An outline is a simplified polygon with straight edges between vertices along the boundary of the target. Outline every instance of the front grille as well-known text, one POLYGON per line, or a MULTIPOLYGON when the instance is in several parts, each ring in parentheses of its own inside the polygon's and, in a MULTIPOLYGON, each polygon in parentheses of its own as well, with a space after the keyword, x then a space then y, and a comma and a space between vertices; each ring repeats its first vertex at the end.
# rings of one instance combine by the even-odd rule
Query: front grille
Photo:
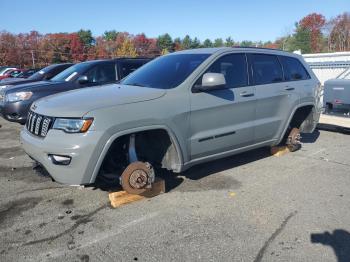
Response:
POLYGON ((30 111, 27 118, 26 127, 29 132, 37 136, 44 137, 46 137, 48 131, 51 129, 54 119, 51 117, 40 115, 31 111, 30 111))

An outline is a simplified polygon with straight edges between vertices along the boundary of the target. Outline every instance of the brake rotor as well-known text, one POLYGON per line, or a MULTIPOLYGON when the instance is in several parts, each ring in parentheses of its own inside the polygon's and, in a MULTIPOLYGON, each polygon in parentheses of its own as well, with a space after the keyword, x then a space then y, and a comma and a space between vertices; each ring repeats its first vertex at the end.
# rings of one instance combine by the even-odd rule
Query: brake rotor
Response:
POLYGON ((142 162, 134 162, 130 164, 129 164, 122 174, 120 180, 122 186, 125 191, 131 194, 139 194, 144 193, 147 189, 151 188, 151 183, 152 183, 154 179, 154 175, 152 166, 148 163, 142 162))
POLYGON ((300 139, 301 139, 300 130, 297 128, 293 128, 289 134, 286 144, 290 151, 293 152, 301 148, 301 144, 300 139))

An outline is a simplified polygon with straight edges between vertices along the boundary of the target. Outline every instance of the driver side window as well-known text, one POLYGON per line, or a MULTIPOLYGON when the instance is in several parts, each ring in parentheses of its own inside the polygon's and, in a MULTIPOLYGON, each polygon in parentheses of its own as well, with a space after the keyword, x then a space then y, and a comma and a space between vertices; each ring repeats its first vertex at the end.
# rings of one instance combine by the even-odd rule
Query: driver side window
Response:
MULTIPOLYGON (((247 66, 245 54, 230 54, 232 55, 227 55, 220 58, 216 61, 207 69, 205 73, 220 73, 224 75, 226 82, 226 88, 234 88, 247 86, 248 84, 247 66)), ((202 78, 198 79, 201 83, 202 78)))

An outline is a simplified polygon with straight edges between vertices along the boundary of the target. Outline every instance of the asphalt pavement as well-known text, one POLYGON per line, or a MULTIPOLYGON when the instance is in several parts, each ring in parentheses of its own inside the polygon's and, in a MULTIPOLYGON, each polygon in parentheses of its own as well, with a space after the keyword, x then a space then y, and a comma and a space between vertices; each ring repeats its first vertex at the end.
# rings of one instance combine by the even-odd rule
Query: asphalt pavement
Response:
POLYGON ((350 261, 350 140, 347 134, 317 130, 312 134, 303 136, 303 146, 301 150, 280 157, 270 156, 268 147, 197 166, 180 175, 166 173, 167 193, 148 199, 136 202, 114 209, 110 207, 107 189, 93 187, 81 188, 65 186, 52 181, 40 168, 33 169, 33 163, 22 150, 19 141, 20 125, 9 123, 0 118, 0 204, 0 261, 256 261, 350 261))

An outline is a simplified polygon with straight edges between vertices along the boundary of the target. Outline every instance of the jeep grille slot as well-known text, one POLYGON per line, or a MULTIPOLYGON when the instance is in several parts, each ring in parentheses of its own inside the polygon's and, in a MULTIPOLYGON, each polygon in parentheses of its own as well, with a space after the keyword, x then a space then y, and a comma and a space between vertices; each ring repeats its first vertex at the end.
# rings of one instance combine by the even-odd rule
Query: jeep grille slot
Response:
POLYGON ((42 137, 46 137, 48 131, 52 128, 53 118, 41 115, 38 114, 31 111, 30 111, 27 118, 26 127, 27 130, 34 135, 42 137))

